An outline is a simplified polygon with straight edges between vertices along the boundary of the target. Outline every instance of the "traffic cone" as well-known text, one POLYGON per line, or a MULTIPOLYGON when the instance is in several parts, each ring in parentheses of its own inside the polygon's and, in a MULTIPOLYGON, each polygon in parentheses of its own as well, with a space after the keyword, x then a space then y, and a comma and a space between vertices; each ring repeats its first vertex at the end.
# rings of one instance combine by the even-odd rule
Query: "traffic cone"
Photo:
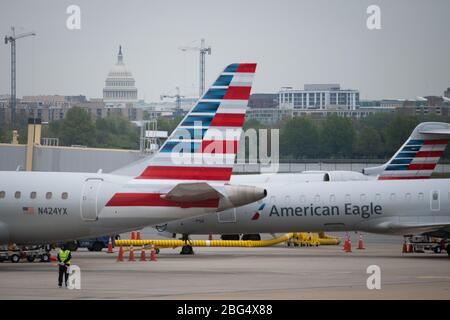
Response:
POLYGON ((128 261, 135 261, 134 252, 133 246, 130 246, 129 257, 128 261))
POLYGON ((140 261, 146 261, 145 254, 145 249, 144 245, 142 245, 140 259, 140 261))
POLYGON ((109 239, 107 253, 114 253, 113 251, 112 242, 111 236, 109 239))
POLYGON ((413 253, 413 245, 410 243, 408 243, 407 248, 407 252, 409 253, 413 253))
POLYGON ((213 240, 212 234, 209 234, 208 237, 209 242, 210 241, 213 240))
POLYGON ((347 252, 348 248, 348 238, 346 237, 343 243, 343 248, 341 249, 345 252, 347 252))
POLYGON ((152 243, 151 247, 150 256, 150 261, 157 261, 156 257, 155 248, 154 250, 154 246, 152 243))
POLYGON ((362 235, 360 234, 359 236, 358 245, 357 249, 361 250, 365 249, 363 245, 362 235))
POLYGON ((347 236, 346 240, 347 244, 345 252, 348 253, 348 252, 352 252, 351 249, 351 243, 349 235, 347 233, 347 236))
POLYGON ((123 248, 121 244, 119 248, 119 253, 117 258, 117 262, 122 262, 124 261, 123 252, 123 248))
POLYGON ((141 236, 139 230, 137 233, 137 239, 135 240, 141 240, 141 236))
POLYGON ((135 240, 135 233, 133 230, 131 233, 131 240, 135 240))
POLYGON ((404 241, 402 248, 402 253, 408 253, 406 241, 404 241))

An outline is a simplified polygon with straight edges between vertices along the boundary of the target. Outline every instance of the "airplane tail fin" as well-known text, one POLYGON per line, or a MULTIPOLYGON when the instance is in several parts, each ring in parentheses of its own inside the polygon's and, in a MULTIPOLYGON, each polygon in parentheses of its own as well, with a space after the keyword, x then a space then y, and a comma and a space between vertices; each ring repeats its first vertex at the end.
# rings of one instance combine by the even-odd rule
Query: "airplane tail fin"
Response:
POLYGON ((363 173, 367 175, 377 176, 378 180, 418 179, 426 179, 430 177, 436 166, 439 160, 443 154, 450 138, 450 124, 438 122, 425 122, 418 125, 413 131, 411 135, 407 140, 388 162, 381 166, 368 168, 363 169, 363 173))
POLYGON ((141 168, 136 179, 153 179, 209 181, 216 181, 229 182, 244 122, 254 74, 256 69, 256 63, 235 63, 227 66, 212 85, 203 95, 188 113, 155 155, 144 159, 132 169, 141 168))

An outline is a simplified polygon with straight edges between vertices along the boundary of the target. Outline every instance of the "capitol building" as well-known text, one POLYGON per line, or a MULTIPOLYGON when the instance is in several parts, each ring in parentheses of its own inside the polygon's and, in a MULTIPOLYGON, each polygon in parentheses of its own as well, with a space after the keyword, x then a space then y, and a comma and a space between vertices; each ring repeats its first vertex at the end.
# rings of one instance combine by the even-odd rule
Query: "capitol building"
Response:
POLYGON ((105 81, 105 86, 103 90, 103 101, 107 108, 120 108, 131 107, 137 100, 137 89, 135 86, 135 80, 130 70, 127 69, 123 61, 122 49, 120 45, 117 59, 117 63, 111 68, 105 81))

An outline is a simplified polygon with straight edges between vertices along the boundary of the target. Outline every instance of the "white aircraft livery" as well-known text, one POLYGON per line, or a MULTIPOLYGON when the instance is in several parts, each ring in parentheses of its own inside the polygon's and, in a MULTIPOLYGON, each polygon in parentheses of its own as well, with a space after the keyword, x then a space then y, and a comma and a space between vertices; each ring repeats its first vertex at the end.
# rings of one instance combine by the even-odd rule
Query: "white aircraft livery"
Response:
POLYGON ((256 186, 234 185, 229 183, 256 67, 255 63, 240 63, 227 66, 214 83, 188 113, 156 154, 125 168, 128 175, 114 172, 110 174, 93 173, 27 172, 0 172, 0 244, 42 244, 124 232, 177 219, 192 217, 244 205, 262 199, 267 191, 256 186), (233 146, 221 152, 222 145, 233 146))
POLYGON ((448 237, 450 233, 450 179, 429 179, 439 159, 443 154, 450 135, 450 125, 446 123, 428 123, 419 124, 405 143, 386 164, 379 167, 364 169, 363 173, 340 171, 321 172, 321 171, 290 174, 237 175, 232 178, 233 183, 243 182, 266 189, 268 193, 267 198, 251 204, 218 213, 213 215, 175 221, 159 226, 157 230, 187 235, 194 234, 239 234, 268 233, 306 231, 363 231, 375 233, 408 235, 422 233, 427 233, 441 237, 448 237))

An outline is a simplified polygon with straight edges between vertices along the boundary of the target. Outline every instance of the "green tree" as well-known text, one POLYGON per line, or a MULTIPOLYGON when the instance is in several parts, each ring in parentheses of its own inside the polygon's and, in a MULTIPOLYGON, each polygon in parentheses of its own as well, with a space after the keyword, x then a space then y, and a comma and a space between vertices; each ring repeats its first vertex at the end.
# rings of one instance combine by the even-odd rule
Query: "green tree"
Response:
POLYGON ((392 155, 406 140, 410 136, 412 131, 421 121, 417 117, 413 116, 400 115, 396 115, 387 125, 384 130, 385 140, 386 138, 386 144, 385 151, 387 156, 392 155))
POLYGON ((96 136, 95 146, 105 148, 137 149, 139 148, 139 128, 134 125, 122 116, 117 115, 113 115, 102 119, 97 119, 95 123, 96 136))
POLYGON ((72 145, 80 145, 93 146, 95 143, 95 126, 89 114, 83 109, 79 107, 73 107, 67 111, 65 119, 58 121, 50 122, 49 129, 51 135, 58 138, 61 145, 71 146, 72 145))
POLYGON ((355 133, 352 120, 348 118, 340 117, 333 115, 328 117, 323 123, 320 133, 320 144, 322 156, 333 158, 346 157, 351 157, 355 133))
POLYGON ((309 118, 299 117, 295 117, 286 122, 284 126, 281 128, 280 137, 280 152, 282 156, 293 158, 295 159, 309 157, 315 157, 318 153, 319 134, 316 126, 309 118))
POLYGON ((360 124, 358 129, 358 133, 355 138, 355 142, 353 150, 353 157, 374 158, 378 158, 383 155, 384 149, 384 145, 382 141, 380 133, 375 128, 360 124))
POLYGON ((157 120, 157 129, 160 131, 168 131, 169 136, 172 132, 178 125, 182 120, 184 118, 180 117, 177 117, 173 119, 169 119, 161 117, 160 116, 157 120))

